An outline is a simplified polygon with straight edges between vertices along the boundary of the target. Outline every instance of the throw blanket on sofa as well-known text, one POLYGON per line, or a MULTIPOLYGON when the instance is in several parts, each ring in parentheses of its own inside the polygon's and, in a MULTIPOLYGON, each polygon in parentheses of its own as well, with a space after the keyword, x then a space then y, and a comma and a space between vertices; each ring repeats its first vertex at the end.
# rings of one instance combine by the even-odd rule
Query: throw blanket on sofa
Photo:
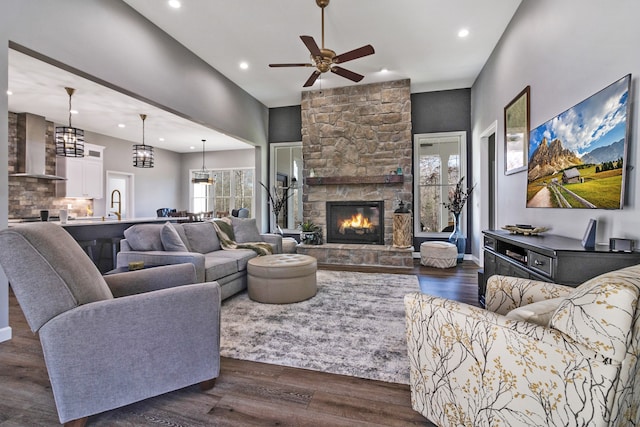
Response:
POLYGON ((273 254, 273 248, 269 243, 263 242, 252 242, 238 243, 235 241, 235 237, 232 225, 224 219, 211 221, 219 238, 221 246, 223 250, 244 249, 250 249, 257 253, 258 256, 273 254))

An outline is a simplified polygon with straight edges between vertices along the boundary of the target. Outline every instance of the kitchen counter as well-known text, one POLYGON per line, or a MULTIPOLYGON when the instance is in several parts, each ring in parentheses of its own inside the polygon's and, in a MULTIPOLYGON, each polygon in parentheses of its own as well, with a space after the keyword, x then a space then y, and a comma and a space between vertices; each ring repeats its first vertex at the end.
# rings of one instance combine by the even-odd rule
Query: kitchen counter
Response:
MULTIPOLYGON (((124 236, 124 231, 131 226, 138 223, 159 223, 185 221, 189 218, 177 217, 147 217, 126 219, 118 220, 113 218, 102 220, 102 217, 80 217, 80 218, 68 220, 64 225, 58 221, 48 221, 61 226, 78 242, 91 242, 95 241, 95 246, 92 247, 93 260, 102 273, 112 270, 115 266, 115 257, 119 249, 119 242, 124 236)), ((34 221, 9 220, 9 227, 16 226, 27 226, 34 221)))

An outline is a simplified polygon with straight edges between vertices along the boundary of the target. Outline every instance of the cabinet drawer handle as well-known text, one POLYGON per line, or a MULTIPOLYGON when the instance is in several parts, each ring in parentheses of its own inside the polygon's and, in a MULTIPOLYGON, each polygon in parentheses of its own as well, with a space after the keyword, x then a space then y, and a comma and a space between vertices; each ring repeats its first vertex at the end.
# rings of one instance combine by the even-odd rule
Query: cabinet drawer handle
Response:
POLYGON ((545 265, 544 264, 544 262, 540 261, 537 259, 534 260, 534 265, 539 266, 545 265))

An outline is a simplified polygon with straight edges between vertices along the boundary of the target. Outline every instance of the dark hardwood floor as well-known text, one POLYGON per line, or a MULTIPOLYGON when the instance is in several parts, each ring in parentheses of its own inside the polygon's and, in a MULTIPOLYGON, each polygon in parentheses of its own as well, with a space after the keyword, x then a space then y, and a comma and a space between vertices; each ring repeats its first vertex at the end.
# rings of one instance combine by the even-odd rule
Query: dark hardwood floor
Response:
MULTIPOLYGON (((221 374, 212 390, 202 392, 197 385, 111 411, 90 417, 88 426, 134 426, 153 425, 190 426, 433 426, 425 418, 411 409, 409 386, 253 362, 223 358, 221 362, 221 374)), ((53 426, 59 423, 38 337, 30 331, 16 299, 10 291, 10 324, 13 330, 13 339, 0 344, 0 427, 15 426, 53 426)), ((387 269, 321 266, 326 269, 407 274, 417 274, 423 292, 477 305, 477 265, 468 260, 454 268, 443 270, 420 266, 417 261, 414 269, 387 269)))

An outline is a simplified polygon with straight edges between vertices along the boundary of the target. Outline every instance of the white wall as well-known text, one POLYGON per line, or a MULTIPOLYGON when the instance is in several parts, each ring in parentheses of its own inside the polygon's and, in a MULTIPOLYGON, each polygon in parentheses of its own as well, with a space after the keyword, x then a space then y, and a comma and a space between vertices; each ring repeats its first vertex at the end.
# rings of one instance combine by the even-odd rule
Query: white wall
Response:
MULTIPOLYGON (((640 240, 640 218, 637 204, 640 194, 637 168, 640 164, 639 136, 638 79, 640 72, 640 57, 637 53, 640 40, 640 26, 637 22, 640 11, 640 2, 633 0, 616 0, 612 2, 597 0, 524 0, 472 88, 473 177, 475 182, 481 182, 481 159, 483 147, 480 136, 494 121, 498 122, 496 139, 498 172, 497 177, 497 226, 524 223, 552 227, 551 233, 581 239, 591 217, 598 220, 597 242, 608 242, 609 237, 622 237, 640 240), (504 164, 503 111, 505 106, 527 85, 531 85, 531 125, 532 129, 602 89, 628 73, 633 73, 631 96, 631 133, 628 162, 633 168, 627 175, 627 198, 623 210, 542 209, 526 208, 526 172, 504 176, 504 164)), ((475 240, 471 246, 474 257, 481 257, 482 241, 479 198, 474 198, 476 214, 473 225, 475 240)), ((477 191, 487 191, 479 187, 477 191)))
MULTIPOLYGON (((135 217, 156 217, 156 209, 164 207, 170 207, 178 209, 187 209, 181 203, 181 182, 184 178, 180 175, 182 154, 154 147, 154 168, 137 168, 133 166, 132 157, 132 147, 134 142, 115 138, 96 133, 85 131, 85 138, 87 142, 105 147, 103 167, 104 171, 114 171, 134 174, 135 217)), ((105 198, 94 200, 94 213, 99 216, 104 214, 110 195, 105 192, 105 198)))

